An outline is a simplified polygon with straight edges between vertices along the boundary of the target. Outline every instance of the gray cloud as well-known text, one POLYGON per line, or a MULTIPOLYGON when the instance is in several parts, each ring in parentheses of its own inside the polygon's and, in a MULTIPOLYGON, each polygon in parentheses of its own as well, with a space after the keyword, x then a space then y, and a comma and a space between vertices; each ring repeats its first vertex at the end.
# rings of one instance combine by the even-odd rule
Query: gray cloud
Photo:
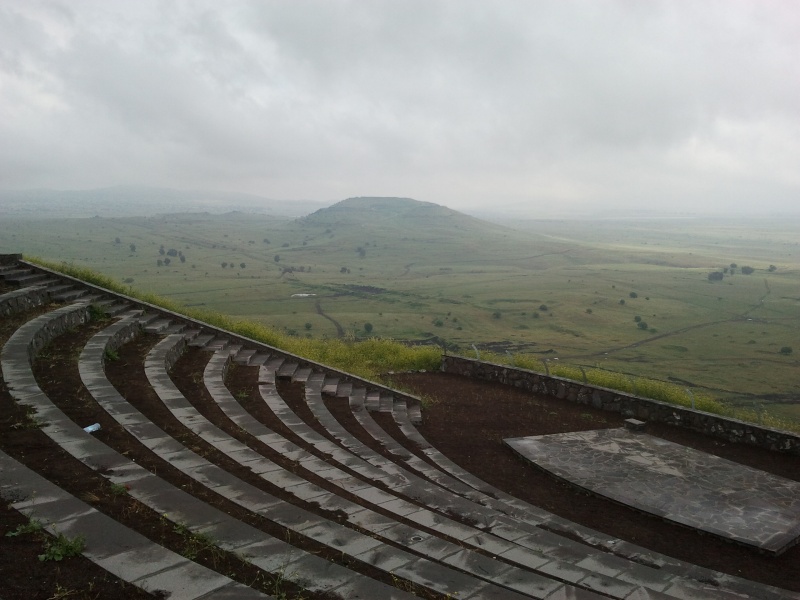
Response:
POLYGON ((633 207, 735 211, 756 204, 760 209, 794 211, 800 183, 800 79, 795 58, 800 55, 800 8, 793 4, 719 0, 697 3, 608 1, 600 2, 380 2, 163 2, 0 0, 0 185, 7 187, 91 187, 127 183, 244 191, 272 197, 330 199, 369 194, 410 196, 458 207, 522 205, 539 214, 556 204, 562 211, 633 207))

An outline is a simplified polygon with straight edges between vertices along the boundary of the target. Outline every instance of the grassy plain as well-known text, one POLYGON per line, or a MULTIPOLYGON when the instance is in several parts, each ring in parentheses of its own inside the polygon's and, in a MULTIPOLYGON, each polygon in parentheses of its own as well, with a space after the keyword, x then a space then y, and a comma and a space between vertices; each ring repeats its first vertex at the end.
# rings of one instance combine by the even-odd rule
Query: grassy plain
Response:
POLYGON ((433 339, 464 355, 490 349, 501 354, 622 372, 632 377, 653 377, 705 392, 736 405, 765 407, 786 418, 800 419, 800 220, 678 219, 516 222, 513 228, 487 223, 432 204, 396 200, 390 203, 357 198, 297 220, 239 213, 216 215, 206 213, 111 219, 7 220, 0 224, 0 252, 18 252, 95 269, 142 291, 155 293, 187 306, 205 308, 279 328, 299 337, 356 338, 379 336, 414 341, 433 339), (171 248, 182 253, 167 265, 157 266, 171 248), (709 282, 707 273, 728 268, 722 281, 709 282), (742 265, 756 269, 751 275, 741 274, 742 265), (782 347, 793 347, 791 355, 780 354, 782 347), (648 325, 640 329, 636 317, 648 325))

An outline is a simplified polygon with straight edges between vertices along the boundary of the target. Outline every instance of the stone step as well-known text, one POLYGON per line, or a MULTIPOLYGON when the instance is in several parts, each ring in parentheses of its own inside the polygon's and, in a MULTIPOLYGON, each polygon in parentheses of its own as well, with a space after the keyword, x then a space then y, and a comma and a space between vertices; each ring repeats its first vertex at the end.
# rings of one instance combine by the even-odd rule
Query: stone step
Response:
POLYGON ((277 377, 282 378, 291 378, 292 376, 298 368, 298 364, 293 362, 286 362, 278 369, 276 373, 277 377))
POLYGON ((160 318, 149 322, 143 328, 146 333, 157 334, 163 333, 165 331, 172 325, 172 320, 167 318, 160 318))
POLYGON ((0 272, 0 277, 7 281, 9 281, 16 277, 21 277, 30 275, 34 273, 33 269, 25 268, 12 268, 5 271, 0 272))
POLYGON ((413 424, 418 425, 422 423, 422 418, 421 405, 417 402, 413 402, 407 406, 407 413, 409 419, 413 424))
POLYGON ((380 407, 380 391, 371 391, 366 395, 365 404, 367 411, 378 412, 380 407))
POLYGON ((35 285, 39 285, 45 280, 49 279, 49 275, 45 273, 40 273, 30 272, 29 274, 23 275, 5 277, 5 281, 9 283, 18 285, 21 287, 37 284, 35 285))
POLYGON ((260 366, 266 363, 269 359, 271 355, 263 353, 257 352, 250 359, 249 366, 260 366))
POLYGON ((379 407, 379 412, 391 413, 393 409, 394 403, 394 399, 392 395, 385 392, 381 392, 380 396, 379 407))
POLYGON ((81 298, 87 295, 88 291, 85 289, 72 289, 51 296, 51 298, 54 302, 61 303, 67 303, 72 302, 81 298))
POLYGON ((249 365, 252 358, 257 352, 255 349, 241 349, 234 357, 233 361, 237 364, 246 366, 249 365))
POLYGON ((338 397, 348 397, 352 391, 354 385, 350 382, 343 382, 338 384, 335 395, 338 397))
POLYGON ((309 367, 300 367, 293 373, 292 378, 293 381, 302 382, 306 382, 311 374, 313 370, 309 367))
POLYGON ((208 334, 202 333, 197 335, 189 342, 189 346, 194 347, 198 347, 202 348, 206 346, 216 338, 213 334, 208 334))
POLYGON ((164 333, 162 334, 169 335, 181 333, 185 330, 186 326, 185 324, 178 322, 174 322, 162 332, 164 333))
POLYGON ((197 338, 200 334, 202 330, 195 328, 191 328, 193 329, 188 329, 184 330, 184 339, 190 342, 197 338))
POLYGON ((53 285, 47 286, 47 291, 51 296, 55 294, 61 293, 65 291, 73 289, 73 285, 64 283, 59 281, 59 282, 53 285))
POLYGON ((213 351, 224 350, 228 348, 230 344, 230 340, 226 338, 220 337, 216 337, 203 347, 207 350, 213 351))
POLYGON ((331 395, 336 394, 339 378, 329 377, 326 376, 323 382, 321 390, 321 394, 329 394, 331 395))

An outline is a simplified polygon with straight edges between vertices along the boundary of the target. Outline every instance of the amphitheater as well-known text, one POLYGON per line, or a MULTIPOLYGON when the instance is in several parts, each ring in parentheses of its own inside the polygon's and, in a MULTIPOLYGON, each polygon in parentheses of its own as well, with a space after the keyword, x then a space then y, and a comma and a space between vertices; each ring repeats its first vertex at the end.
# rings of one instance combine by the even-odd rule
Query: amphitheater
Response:
MULTIPOLYGON (((91 568, 110 574, 122 598, 219 599, 282 598, 401 599, 405 598, 514 599, 800 599, 799 593, 695 565, 566 520, 488 483, 450 459, 419 433, 424 411, 416 398, 25 262, 17 254, 0 257, 0 314, 6 326, 2 334, 2 390, 20 427, 36 438, 36 451, 53 457, 42 469, 28 465, 33 449, 0 450, 0 497, 24 519, 39 521, 50 534, 86 540, 79 559, 87 577, 91 568), (69 364, 80 384, 45 376, 58 360, 69 364), (57 341, 62 355, 48 350, 57 341)), ((782 553, 798 541, 800 516, 796 495, 790 499, 790 517, 778 533, 752 552, 782 553)), ((769 432, 773 444, 797 457, 800 440, 790 434, 769 432)), ((25 597, 3 572, 0 599, 25 597)), ((766 526, 757 518, 742 525, 756 524, 755 538, 766 526)))

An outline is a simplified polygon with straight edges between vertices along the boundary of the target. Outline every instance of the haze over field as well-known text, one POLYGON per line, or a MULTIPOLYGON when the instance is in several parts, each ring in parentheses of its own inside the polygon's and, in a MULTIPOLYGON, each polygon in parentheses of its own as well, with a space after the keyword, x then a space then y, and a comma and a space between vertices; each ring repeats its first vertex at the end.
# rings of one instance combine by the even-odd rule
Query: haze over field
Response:
POLYGON ((94 1, 0 0, 0 186, 3 190, 100 188, 121 185, 228 191, 284 200, 314 200, 328 205, 343 197, 371 195, 411 197, 474 213, 490 209, 536 216, 583 216, 617 212, 769 214, 798 212, 800 137, 800 7, 797 3, 717 0, 700 2, 488 2, 480 1, 334 2, 94 1))

